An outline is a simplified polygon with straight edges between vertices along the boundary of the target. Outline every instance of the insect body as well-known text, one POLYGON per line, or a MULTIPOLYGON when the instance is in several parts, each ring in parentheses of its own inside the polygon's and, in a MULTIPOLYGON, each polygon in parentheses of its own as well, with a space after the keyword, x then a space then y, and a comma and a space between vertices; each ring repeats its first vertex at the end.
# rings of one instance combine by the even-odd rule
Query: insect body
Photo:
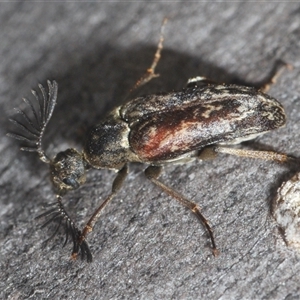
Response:
MULTIPOLYGON (((91 129, 87 136, 86 143, 82 154, 74 149, 68 149, 57 154, 53 160, 49 159, 41 148, 41 139, 45 127, 52 114, 57 99, 57 84, 48 82, 49 90, 49 97, 47 97, 44 88, 40 86, 44 99, 37 98, 40 104, 39 114, 32 108, 37 119, 34 124, 25 113, 21 112, 27 122, 23 127, 30 139, 23 135, 9 134, 13 137, 33 143, 32 147, 21 148, 22 150, 37 151, 42 160, 50 164, 51 176, 58 193, 58 209, 54 208, 42 215, 53 215, 53 219, 61 218, 66 221, 67 232, 70 232, 74 243, 73 256, 75 257, 79 251, 90 261, 92 257, 85 239, 86 235, 93 227, 101 211, 120 188, 126 176, 128 162, 141 162, 149 165, 145 173, 150 180, 187 207, 191 209, 206 227, 210 234, 215 255, 217 250, 211 229, 198 206, 162 183, 157 179, 163 165, 167 163, 185 162, 201 156, 201 151, 210 145, 221 143, 233 143, 251 139, 255 136, 280 127, 285 124, 285 114, 282 105, 275 99, 253 88, 233 85, 227 85, 207 84, 203 78, 189 84, 183 91, 136 98, 124 105, 113 110, 102 122, 91 129), (101 169, 105 168, 118 170, 118 174, 114 182, 112 192, 91 218, 81 233, 66 212, 62 204, 62 197, 69 189, 76 189, 85 182, 85 172, 91 168, 101 169)), ((259 155, 267 154, 272 159, 282 161, 286 159, 285 155, 275 154, 271 152, 259 152, 259 155)), ((239 155, 238 151, 246 151, 246 156, 254 157, 257 151, 229 149, 239 155)), ((226 152, 226 147, 215 147, 214 152, 226 152)), ((20 126, 21 123, 13 119, 13 123, 20 126)))
MULTIPOLYGON (((119 190, 128 172, 128 163, 133 161, 148 164, 145 174, 147 178, 192 211, 203 224, 208 231, 211 241, 214 255, 218 254, 212 230, 206 219, 200 211, 200 207, 161 182, 158 178, 163 166, 170 163, 184 163, 191 160, 220 152, 243 156, 273 160, 282 162, 288 159, 286 155, 273 152, 245 150, 225 147, 221 145, 236 143, 254 138, 256 136, 285 125, 285 115, 283 107, 278 101, 259 90, 243 86, 213 84, 201 76, 190 80, 183 91, 138 97, 121 106, 116 108, 99 124, 95 126, 88 132, 86 142, 82 153, 74 149, 68 149, 59 153, 52 159, 47 156, 42 148, 42 138, 47 124, 53 112, 57 96, 57 83, 48 81, 49 95, 47 96, 44 88, 40 86, 42 97, 33 92, 39 107, 38 112, 29 101, 25 100, 32 110, 34 118, 28 117, 24 111, 18 111, 23 118, 22 122, 12 118, 13 122, 23 130, 25 134, 8 134, 15 138, 27 142, 28 146, 20 149, 28 151, 36 151, 42 160, 50 165, 51 178, 57 191, 57 199, 55 207, 40 216, 50 217, 47 223, 53 220, 60 220, 58 228, 64 221, 67 235, 66 243, 70 234, 73 242, 73 250, 72 257, 76 258, 79 253, 89 261, 93 259, 85 237, 92 230, 103 209, 119 190), (90 168, 99 169, 105 168, 119 171, 112 185, 112 191, 91 217, 83 229, 79 230, 67 213, 62 202, 63 197, 68 190, 77 189, 86 181, 85 174, 90 168)), ((156 55, 148 77, 155 77, 154 71, 159 55, 156 55)), ((160 43, 156 54, 160 54, 162 47, 160 43)))
POLYGON ((204 85, 199 81, 192 87, 187 88, 182 91, 159 95, 152 95, 137 98, 122 106, 117 108, 101 123, 97 125, 89 132, 83 155, 85 161, 94 168, 107 168, 118 169, 128 162, 139 162, 157 165, 162 165, 168 162, 173 162, 198 156, 198 151, 204 147, 212 144, 232 142, 251 139, 255 136, 280 127, 285 124, 285 115, 283 107, 273 98, 253 88, 230 85, 204 85))

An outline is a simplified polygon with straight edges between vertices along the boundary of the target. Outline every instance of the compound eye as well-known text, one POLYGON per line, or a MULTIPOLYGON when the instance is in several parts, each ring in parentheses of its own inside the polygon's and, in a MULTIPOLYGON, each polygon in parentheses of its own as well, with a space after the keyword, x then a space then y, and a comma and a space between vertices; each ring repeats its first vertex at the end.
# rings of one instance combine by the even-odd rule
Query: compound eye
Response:
POLYGON ((66 178, 62 180, 64 184, 65 184, 72 187, 74 189, 80 188, 79 187, 80 185, 79 184, 75 179, 71 178, 66 178))

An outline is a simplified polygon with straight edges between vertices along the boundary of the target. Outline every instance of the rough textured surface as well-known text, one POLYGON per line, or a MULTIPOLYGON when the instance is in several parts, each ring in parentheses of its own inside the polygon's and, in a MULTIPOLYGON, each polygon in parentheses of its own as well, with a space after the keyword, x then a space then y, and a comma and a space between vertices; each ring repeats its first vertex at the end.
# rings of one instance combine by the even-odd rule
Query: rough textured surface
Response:
MULTIPOLYGON (((300 269, 299 254, 287 248, 283 242, 270 215, 270 207, 279 186, 297 171, 296 167, 221 155, 213 161, 192 163, 188 165, 167 167, 161 179, 200 205, 213 226, 221 254, 217 259, 212 256, 207 235, 196 219, 187 211, 144 179, 141 165, 133 165, 124 189, 106 209, 89 240, 95 261, 90 264, 81 261, 73 262, 69 259, 71 244, 62 249, 63 235, 56 237, 43 248, 43 241, 52 234, 51 228, 39 230, 40 222, 33 219, 43 211, 43 205, 54 200, 54 195, 48 176, 48 168, 33 154, 19 152, 17 142, 6 137, 5 133, 11 129, 8 118, 21 103, 21 97, 30 95, 30 89, 37 87, 38 82, 45 84, 47 79, 56 79, 59 85, 58 103, 45 137, 45 145, 51 155, 70 146, 80 149, 86 128, 98 120, 113 107, 123 102, 127 92, 150 64, 159 36, 159 29, 164 16, 168 16, 170 20, 166 28, 165 48, 158 70, 162 76, 145 87, 145 93, 162 90, 180 89, 190 76, 203 75, 221 82, 241 81, 258 84, 268 77, 277 59, 282 59, 293 64, 294 70, 285 72, 271 89, 270 94, 282 102, 286 110, 288 122, 286 127, 261 137, 246 146, 258 149, 274 149, 299 156, 300 132, 299 128, 300 56, 300 5, 296 3, 236 3, 200 4, 194 3, 150 4, 141 1, 133 3, 0 3, 1 39, 0 50, 1 61, 0 70, 0 149, 1 189, 0 204, 1 220, 0 235, 1 243, 0 298, 5 299, 97 299, 200 299, 292 299, 300 297, 300 269)), ((104 170, 90 172, 86 185, 66 198, 73 215, 80 225, 110 190, 114 173, 104 170)))

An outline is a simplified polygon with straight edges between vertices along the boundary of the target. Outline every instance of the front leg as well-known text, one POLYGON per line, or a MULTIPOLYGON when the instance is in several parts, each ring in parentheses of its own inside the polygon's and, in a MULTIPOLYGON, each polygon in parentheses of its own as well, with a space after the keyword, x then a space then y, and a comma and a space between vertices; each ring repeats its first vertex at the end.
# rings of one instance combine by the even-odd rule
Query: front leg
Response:
MULTIPOLYGON (((121 188, 126 177, 128 173, 128 169, 127 165, 123 165, 125 166, 120 170, 119 171, 114 181, 112 186, 112 190, 110 194, 96 210, 86 224, 80 235, 78 239, 78 245, 77 249, 84 243, 87 235, 89 233, 92 231, 95 224, 98 220, 100 216, 102 211, 106 206, 113 198, 116 194, 121 188)), ((77 259, 78 251, 73 251, 72 256, 73 259, 77 259)))

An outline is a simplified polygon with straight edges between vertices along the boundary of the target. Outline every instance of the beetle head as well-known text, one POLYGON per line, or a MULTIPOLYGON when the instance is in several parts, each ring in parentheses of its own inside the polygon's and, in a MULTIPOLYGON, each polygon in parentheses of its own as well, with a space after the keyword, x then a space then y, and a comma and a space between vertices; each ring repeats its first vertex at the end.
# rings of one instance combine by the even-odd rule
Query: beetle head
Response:
POLYGON ((51 176, 53 183, 58 190, 63 191, 77 189, 82 184, 86 181, 85 171, 86 169, 86 164, 81 153, 74 149, 71 148, 58 153, 55 157, 50 163, 51 176))

